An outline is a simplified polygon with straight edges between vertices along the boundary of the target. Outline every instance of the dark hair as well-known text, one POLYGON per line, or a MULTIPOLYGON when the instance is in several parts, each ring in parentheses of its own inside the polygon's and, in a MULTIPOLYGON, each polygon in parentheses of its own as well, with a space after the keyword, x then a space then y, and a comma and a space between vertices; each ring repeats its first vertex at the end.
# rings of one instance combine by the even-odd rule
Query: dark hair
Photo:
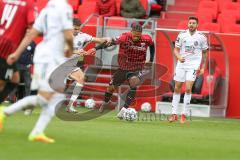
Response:
POLYGON ((142 32, 142 26, 141 25, 137 23, 134 23, 131 25, 132 31, 141 32, 142 32))
POLYGON ((197 17, 193 16, 191 16, 187 19, 190 20, 195 20, 198 24, 198 20, 199 21, 197 17))
POLYGON ((81 21, 77 18, 73 18, 73 25, 78 26, 82 25, 81 24, 81 21))

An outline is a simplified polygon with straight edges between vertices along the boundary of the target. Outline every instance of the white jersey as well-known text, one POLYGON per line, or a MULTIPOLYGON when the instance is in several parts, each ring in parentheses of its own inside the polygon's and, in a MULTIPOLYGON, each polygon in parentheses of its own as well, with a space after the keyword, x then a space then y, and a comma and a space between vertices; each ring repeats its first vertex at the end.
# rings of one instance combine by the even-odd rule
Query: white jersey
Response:
POLYGON ((184 31, 179 33, 179 34, 175 43, 175 47, 176 47, 180 48, 180 55, 185 58, 185 62, 183 63, 182 63, 178 61, 177 66, 177 68, 191 68, 196 70, 199 69, 201 63, 202 57, 202 51, 208 49, 208 45, 206 36, 202 33, 198 31, 196 31, 192 36, 189 31, 190 30, 186 30, 184 31))
POLYGON ((33 24, 33 28, 42 33, 43 33, 43 40, 36 48, 34 59, 34 63, 38 63, 55 62, 59 64, 65 61, 64 52, 64 47, 65 43, 64 36, 64 30, 73 29, 72 15, 73 13, 72 8, 67 2, 67 0, 50 0, 46 6, 41 12, 34 25, 33 24))
POLYGON ((74 35, 73 46, 74 50, 80 50, 84 48, 87 43, 92 41, 93 37, 91 35, 81 32, 79 32, 75 37, 74 35))

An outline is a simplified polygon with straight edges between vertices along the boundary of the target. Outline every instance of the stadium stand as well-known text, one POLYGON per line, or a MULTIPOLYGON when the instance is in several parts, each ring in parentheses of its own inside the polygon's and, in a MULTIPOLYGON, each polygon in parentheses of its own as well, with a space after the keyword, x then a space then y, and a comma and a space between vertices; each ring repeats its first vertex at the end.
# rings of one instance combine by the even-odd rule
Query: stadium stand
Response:
POLYGON ((217 17, 218 10, 218 6, 217 2, 213 1, 202 1, 199 3, 198 10, 198 14, 203 13, 207 13, 212 15, 213 19, 216 19, 217 17))
POLYGON ((202 30, 214 32, 219 33, 221 31, 220 24, 219 23, 205 22, 207 23, 203 23, 200 28, 200 30, 202 30))
POLYGON ((186 29, 187 27, 187 22, 189 21, 185 20, 184 21, 180 21, 177 26, 177 29, 186 29))

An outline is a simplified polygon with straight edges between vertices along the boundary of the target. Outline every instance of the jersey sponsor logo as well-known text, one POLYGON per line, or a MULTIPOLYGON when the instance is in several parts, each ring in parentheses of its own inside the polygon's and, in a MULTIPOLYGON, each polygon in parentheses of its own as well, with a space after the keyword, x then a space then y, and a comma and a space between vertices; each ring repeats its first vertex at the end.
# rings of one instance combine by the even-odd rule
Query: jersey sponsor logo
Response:
POLYGON ((199 42, 198 44, 198 41, 195 41, 194 44, 194 46, 198 46, 199 42))

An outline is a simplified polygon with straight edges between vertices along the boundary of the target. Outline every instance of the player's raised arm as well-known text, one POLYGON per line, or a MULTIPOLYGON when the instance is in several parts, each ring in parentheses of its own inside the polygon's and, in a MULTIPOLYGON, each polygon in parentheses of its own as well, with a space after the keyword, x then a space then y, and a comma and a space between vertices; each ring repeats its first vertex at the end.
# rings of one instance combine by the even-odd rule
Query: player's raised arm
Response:
POLYGON ((94 47, 94 48, 88 50, 87 53, 88 54, 94 54, 97 50, 102 49, 104 49, 114 45, 117 45, 116 41, 114 39, 108 38, 108 40, 103 43, 99 45, 94 47))
POLYGON ((109 45, 111 43, 112 39, 108 37, 99 38, 97 37, 93 37, 92 39, 92 43, 93 42, 101 44, 105 43, 105 45, 109 45))

